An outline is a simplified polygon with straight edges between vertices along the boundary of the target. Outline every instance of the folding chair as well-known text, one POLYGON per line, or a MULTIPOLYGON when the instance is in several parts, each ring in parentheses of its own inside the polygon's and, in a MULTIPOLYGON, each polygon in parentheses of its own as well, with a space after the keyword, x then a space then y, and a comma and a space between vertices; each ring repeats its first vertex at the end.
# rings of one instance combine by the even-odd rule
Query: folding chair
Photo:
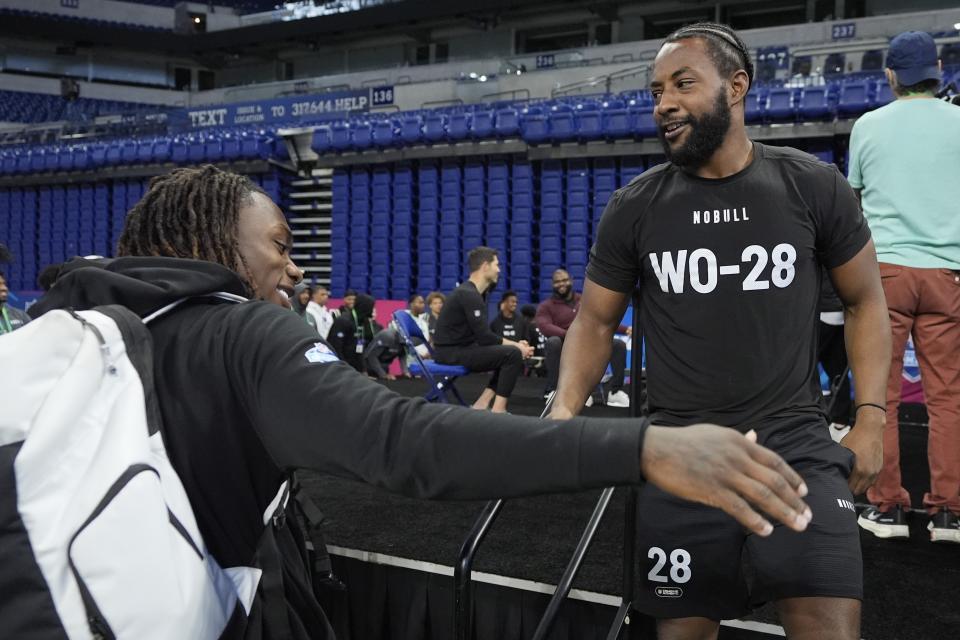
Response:
POLYGON ((469 371, 466 367, 455 365, 447 365, 436 363, 433 359, 435 354, 432 347, 413 316, 404 310, 398 310, 393 313, 393 319, 397 327, 406 351, 415 358, 416 362, 410 365, 410 372, 414 375, 422 375, 431 387, 424 397, 429 401, 449 402, 448 393, 452 393, 455 399, 463 406, 467 404, 453 383, 459 377, 467 375, 469 371), (421 339, 431 355, 431 360, 425 361, 418 352, 412 338, 421 339))

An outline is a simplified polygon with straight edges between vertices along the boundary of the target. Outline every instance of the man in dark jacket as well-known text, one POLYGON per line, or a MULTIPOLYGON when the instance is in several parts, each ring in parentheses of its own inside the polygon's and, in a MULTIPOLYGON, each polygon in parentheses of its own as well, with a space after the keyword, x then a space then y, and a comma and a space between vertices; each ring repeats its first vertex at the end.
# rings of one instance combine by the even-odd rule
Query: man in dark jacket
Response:
MULTIPOLYGON (((280 528, 276 547, 262 548, 259 540, 288 472, 301 467, 363 481, 417 498, 485 499, 587 489, 648 481, 674 494, 723 508, 756 534, 768 536, 774 527, 758 512, 764 512, 798 530, 805 528, 809 509, 801 499, 807 488, 781 458, 732 430, 704 424, 682 429, 649 426, 646 420, 574 418, 563 422, 476 412, 400 396, 352 371, 290 308, 289 299, 302 274, 290 258, 292 234, 282 212, 248 179, 209 166, 177 170, 154 179, 142 200, 130 211, 115 260, 76 260, 67 264, 50 292, 30 310, 34 317, 56 308, 88 309, 105 304, 120 304, 143 316, 185 298, 186 302, 151 325, 156 392, 163 419, 163 440, 197 516, 197 523, 212 556, 221 567, 253 567, 262 571, 252 606, 232 630, 246 638, 329 639, 334 635, 316 598, 293 531, 280 528), (217 291, 252 298, 237 305, 206 296, 217 291), (263 594, 267 583, 283 589, 282 601, 267 600, 263 594)), ((183 629, 183 638, 194 637, 197 630, 183 629)))
POLYGON ((439 316, 435 338, 436 362, 464 366, 473 371, 493 371, 489 384, 472 406, 481 410, 490 409, 496 413, 506 412, 508 399, 522 370, 524 359, 531 357, 534 351, 525 340, 515 341, 495 334, 487 324, 487 304, 484 295, 499 279, 499 264, 497 250, 481 246, 471 250, 468 257, 470 278, 448 296, 439 316))
POLYGON ((363 354, 367 346, 371 344, 376 333, 373 317, 375 302, 374 298, 365 294, 354 295, 355 302, 338 316, 334 322, 328 335, 328 341, 334 348, 338 356, 361 373, 365 371, 363 354))

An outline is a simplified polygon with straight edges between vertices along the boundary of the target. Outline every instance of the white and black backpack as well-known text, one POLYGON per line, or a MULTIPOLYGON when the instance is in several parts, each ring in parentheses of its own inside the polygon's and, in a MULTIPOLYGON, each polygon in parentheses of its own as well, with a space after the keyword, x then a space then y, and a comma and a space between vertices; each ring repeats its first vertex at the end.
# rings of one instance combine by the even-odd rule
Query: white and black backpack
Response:
MULTIPOLYGON (((222 569, 207 551, 182 484, 168 460, 160 431, 160 417, 152 383, 153 369, 150 333, 139 317, 123 307, 109 306, 90 311, 51 311, 17 331, 0 337, 0 636, 43 640, 55 638, 216 639, 242 628, 258 588, 259 570, 245 567, 222 569)), ((277 512, 285 508, 287 492, 283 490, 277 512)))

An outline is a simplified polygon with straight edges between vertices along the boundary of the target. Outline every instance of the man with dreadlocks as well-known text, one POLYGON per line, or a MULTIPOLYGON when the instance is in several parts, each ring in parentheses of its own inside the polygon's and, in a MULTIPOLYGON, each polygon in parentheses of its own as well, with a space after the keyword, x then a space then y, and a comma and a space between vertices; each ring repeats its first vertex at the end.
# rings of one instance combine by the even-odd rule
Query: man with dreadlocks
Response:
MULTIPOLYGON (((177 170, 156 179, 128 216, 116 260, 69 262, 48 294, 33 307, 35 315, 57 308, 85 309, 104 304, 122 304, 143 316, 185 297, 188 301, 149 325, 153 337, 156 392, 163 419, 162 434, 173 465, 182 480, 208 548, 222 568, 254 567, 263 577, 245 590, 256 595, 241 622, 242 637, 280 639, 333 638, 333 633, 315 597, 290 518, 274 532, 277 545, 262 547, 259 536, 281 498, 279 488, 290 471, 303 467, 363 481, 416 498, 484 499, 593 488, 648 480, 679 496, 718 504, 757 535, 768 535, 773 528, 760 511, 801 531, 806 524, 805 490, 798 476, 776 455, 737 433, 708 424, 684 429, 649 428, 645 420, 575 418, 565 422, 479 412, 402 397, 360 375, 340 360, 290 308, 289 298, 302 274, 290 258, 291 231, 279 208, 246 178, 207 166, 177 170), (208 296, 215 291, 252 298, 239 305, 208 296)), ((196 637, 194 630, 184 629, 182 638, 196 637)))
POLYGON ((716 638, 720 620, 742 616, 755 604, 775 599, 788 638, 859 638, 862 579, 860 547, 852 493, 863 493, 880 469, 885 387, 890 348, 890 334, 874 248, 855 195, 835 167, 792 149, 771 147, 749 140, 744 124, 744 101, 753 78, 753 67, 743 42, 730 28, 716 23, 701 23, 682 28, 666 39, 653 63, 651 85, 659 134, 668 162, 647 171, 613 195, 601 220, 577 317, 565 337, 558 392, 551 418, 569 418, 579 410, 609 361, 611 339, 632 291, 639 282, 642 298, 640 313, 647 361, 648 397, 652 424, 678 426, 710 421, 744 432, 755 429, 761 441, 795 465, 809 486, 813 520, 803 535, 779 527, 767 539, 751 535, 719 510, 677 499, 649 485, 641 488, 639 535, 646 583, 638 600, 640 610, 658 618, 660 640, 716 638), (816 366, 817 304, 822 264, 845 306, 848 356, 856 379, 857 425, 839 446, 832 441, 822 409, 816 366), (750 590, 740 562, 744 550, 753 572, 750 590))

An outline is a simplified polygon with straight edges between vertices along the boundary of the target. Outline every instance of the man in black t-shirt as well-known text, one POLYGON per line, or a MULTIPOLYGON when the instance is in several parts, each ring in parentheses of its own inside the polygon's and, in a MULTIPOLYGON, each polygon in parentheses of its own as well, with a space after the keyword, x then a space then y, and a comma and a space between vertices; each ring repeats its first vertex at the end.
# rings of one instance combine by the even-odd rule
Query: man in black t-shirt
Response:
POLYGON ((672 498, 649 486, 641 489, 639 537, 645 582, 637 608, 659 619, 659 638, 715 638, 720 620, 744 615, 753 604, 775 599, 788 637, 858 639, 863 572, 853 497, 872 483, 881 465, 885 389, 891 338, 874 249, 856 198, 836 168, 798 151, 753 143, 745 133, 743 105, 752 80, 752 64, 742 41, 727 26, 704 22, 680 29, 666 40, 653 64, 651 88, 656 105, 654 114, 668 162, 646 172, 613 195, 602 218, 591 254, 580 310, 565 339, 553 418, 575 414, 599 379, 610 356, 611 339, 634 287, 641 286, 640 318, 646 349, 649 402, 653 424, 678 426, 706 420, 742 431, 756 429, 759 439, 793 464, 809 485, 812 521, 807 531, 797 535, 778 527, 768 539, 751 536, 719 511, 672 498), (856 378, 857 426, 839 445, 832 441, 822 412, 816 368, 817 299, 821 264, 827 269, 845 308, 850 362, 856 378), (741 552, 746 552, 753 572, 750 590, 742 573, 741 552))
POLYGON ((515 341, 497 335, 490 330, 487 319, 487 305, 484 295, 499 279, 499 261, 496 249, 481 246, 471 250, 468 257, 470 277, 446 298, 438 319, 434 343, 437 363, 465 366, 472 371, 494 371, 487 387, 473 405, 475 409, 491 409, 494 413, 506 412, 508 399, 522 370, 524 359, 531 357, 534 351, 525 340, 515 341))
POLYGON ((524 318, 517 313, 518 299, 515 291, 507 290, 502 296, 498 306, 499 310, 498 316, 489 324, 492 332, 504 338, 515 341, 526 340, 526 324, 524 318))

